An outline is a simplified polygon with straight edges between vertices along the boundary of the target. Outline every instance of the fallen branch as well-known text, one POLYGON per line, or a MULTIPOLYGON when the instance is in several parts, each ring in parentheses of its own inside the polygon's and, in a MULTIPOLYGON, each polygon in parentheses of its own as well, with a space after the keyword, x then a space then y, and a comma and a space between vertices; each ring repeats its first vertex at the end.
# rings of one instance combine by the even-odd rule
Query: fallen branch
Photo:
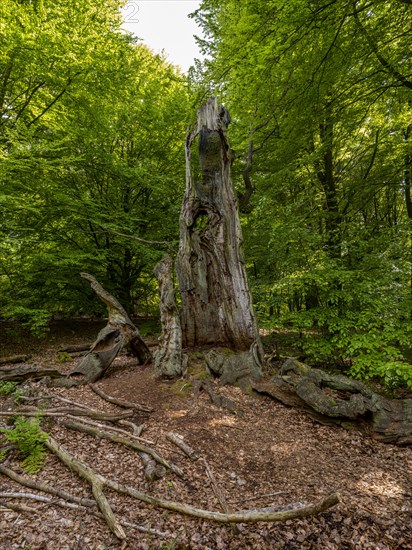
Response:
POLYGON ((118 424, 123 426, 130 427, 132 430, 134 436, 139 437, 141 436, 141 434, 145 428, 146 427, 144 423, 140 425, 136 425, 136 424, 130 421, 126 420, 120 420, 119 419, 118 424))
MULTIPOLYGON (((68 502, 66 503, 58 502, 53 499, 27 493, 13 493, 0 495, 4 497, 9 496, 12 498, 27 498, 64 507, 82 509, 88 510, 92 507, 98 506, 95 500, 78 497, 69 493, 44 483, 35 482, 16 473, 3 465, 0 465, 0 472, 20 484, 58 497, 68 502)), ((168 533, 159 531, 154 529, 148 528, 121 520, 118 521, 124 527, 132 528, 142 532, 162 537, 171 535, 168 533)), ((7 509, 12 509, 16 511, 24 511, 37 512, 37 509, 27 507, 23 505, 12 505, 14 508, 8 507, 7 509)), ((103 517, 102 515, 93 511, 89 511, 98 517, 103 517)), ((7 503, 2 505, 9 506, 7 503)))
POLYGON ((63 421, 63 425, 67 428, 83 432, 96 437, 107 439, 113 442, 123 445, 136 451, 145 453, 153 458, 158 463, 170 470, 183 479, 184 475, 183 470, 172 464, 162 457, 155 451, 149 447, 143 445, 136 442, 132 442, 117 435, 101 430, 89 425, 82 424, 72 420, 63 421))
POLYGON ((115 414, 99 412, 98 413, 84 409, 76 409, 62 408, 53 410, 48 409, 44 410, 38 409, 31 411, 12 411, 14 412, 6 411, 0 411, 0 416, 24 416, 33 417, 37 416, 48 417, 64 417, 69 414, 73 416, 88 416, 100 420, 112 422, 129 417, 133 415, 133 411, 127 411, 115 414))
POLYGON ((13 364, 22 363, 31 359, 31 355, 14 355, 16 356, 11 356, 1 357, 0 360, 0 365, 5 364, 13 364))
POLYGON ((145 439, 138 436, 130 433, 125 430, 97 422, 86 417, 72 417, 71 415, 67 415, 67 418, 73 420, 77 419, 84 423, 91 425, 97 428, 101 428, 104 430, 112 431, 113 432, 130 437, 137 440, 150 445, 154 445, 155 443, 154 441, 145 439))
MULTIPOLYGON (((11 510, 17 512, 21 513, 19 512, 37 513, 38 511, 34 508, 32 508, 22 504, 14 504, 6 502, 0 501, 0 505, 4 507, 9 511, 11 510)), ((1 511, 5 511, 7 510, 1 509, 0 508, 1 511)))
POLYGON ((51 368, 42 367, 38 367, 33 365, 23 365, 16 367, 0 367, 0 380, 5 381, 14 381, 19 382, 24 381, 31 378, 34 379, 40 379, 46 377, 57 378, 61 378, 62 374, 58 370, 51 368))
POLYGON ((57 350, 58 352, 75 353, 79 353, 81 352, 88 351, 92 345, 92 343, 88 343, 90 344, 71 345, 64 347, 62 347, 57 350))
MULTIPOLYGON (((200 509, 186 504, 154 497, 129 486, 120 484, 95 473, 88 465, 77 459, 50 436, 46 442, 46 446, 68 467, 90 483, 96 500, 104 498, 106 509, 105 518, 111 530, 122 540, 125 536, 124 531, 120 527, 119 521, 114 516, 103 494, 103 488, 105 487, 130 496, 148 504, 194 517, 225 523, 249 523, 262 521, 269 522, 282 521, 315 515, 320 513, 339 503, 338 494, 332 494, 312 505, 306 505, 286 510, 266 512, 251 510, 229 513, 223 513, 200 509), (108 505, 110 513, 106 513, 108 505)), ((99 507, 102 505, 99 500, 99 507)))
POLYGON ((5 466, 0 464, 0 473, 8 477, 23 486, 41 491, 56 496, 69 502, 73 502, 79 505, 88 507, 96 505, 95 500, 75 496, 62 490, 41 482, 36 482, 17 473, 5 466))
POLYGON ((176 434, 172 432, 168 432, 165 437, 174 444, 187 456, 193 461, 198 459, 198 455, 196 453, 188 444, 184 442, 182 435, 176 434))
POLYGON ((103 488, 105 483, 105 478, 97 474, 89 467, 74 457, 56 442, 50 435, 45 444, 48 449, 58 456, 62 462, 81 477, 87 481, 91 486, 93 495, 111 531, 121 540, 125 539, 126 535, 120 523, 114 514, 103 492, 103 488))
POLYGON ((108 402, 116 405, 123 408, 129 409, 133 409, 138 410, 144 412, 153 412, 154 409, 137 403, 133 403, 122 399, 111 396, 107 394, 100 388, 99 388, 94 384, 89 384, 90 389, 104 400, 108 402))

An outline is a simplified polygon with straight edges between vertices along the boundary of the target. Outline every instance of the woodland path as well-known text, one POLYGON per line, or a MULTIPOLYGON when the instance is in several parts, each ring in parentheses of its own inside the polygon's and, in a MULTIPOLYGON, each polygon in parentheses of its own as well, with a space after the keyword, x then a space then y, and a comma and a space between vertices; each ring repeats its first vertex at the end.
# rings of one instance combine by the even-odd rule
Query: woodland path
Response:
MULTIPOLYGON (((107 373, 107 378, 97 383, 108 395, 153 406, 153 413, 135 413, 131 420, 137 424, 145 423, 144 438, 154 441, 163 454, 186 472, 186 481, 169 473, 164 478, 150 483, 144 480, 142 463, 136 453, 113 443, 63 428, 57 421, 45 426, 57 440, 76 456, 89 464, 99 473, 160 497, 189 503, 198 507, 222 511, 201 461, 192 462, 166 440, 166 433, 172 431, 183 435, 188 444, 207 460, 232 510, 271 506, 300 501, 314 502, 335 491, 339 493, 341 504, 318 516, 279 523, 239 524, 240 534, 234 534, 230 526, 195 519, 151 507, 125 496, 107 490, 107 496, 117 515, 127 521, 168 533, 162 538, 130 530, 126 542, 119 542, 103 521, 84 511, 67 509, 31 501, 25 503, 37 509, 38 513, 0 512, 0 549, 52 550, 143 549, 177 548, 186 549, 391 549, 412 549, 412 449, 379 443, 359 433, 318 425, 298 411, 287 408, 266 397, 244 394, 236 387, 216 387, 216 391, 233 401, 239 414, 235 415, 212 404, 204 392, 195 397, 187 380, 172 382, 155 382, 153 366, 136 367, 134 359, 121 354, 107 373)), ((74 363, 56 363, 56 352, 62 343, 92 342, 97 326, 77 323, 67 330, 51 334, 48 340, 27 350, 1 342, 4 354, 31 351, 37 363, 69 370, 74 363)), ((44 469, 32 477, 38 481, 46 481, 78 495, 91 498, 88 485, 64 467, 54 455, 48 454, 44 469)), ((87 387, 66 389, 54 388, 56 394, 107 412, 120 412, 119 408, 102 400, 87 387)), ((22 487, 0 474, 0 492, 22 491, 22 487)), ((11 457, 7 465, 20 473, 18 461, 11 457)), ((5 399, 1 396, 0 406, 6 407, 5 399)), ((153 336, 148 343, 156 344, 153 336)))

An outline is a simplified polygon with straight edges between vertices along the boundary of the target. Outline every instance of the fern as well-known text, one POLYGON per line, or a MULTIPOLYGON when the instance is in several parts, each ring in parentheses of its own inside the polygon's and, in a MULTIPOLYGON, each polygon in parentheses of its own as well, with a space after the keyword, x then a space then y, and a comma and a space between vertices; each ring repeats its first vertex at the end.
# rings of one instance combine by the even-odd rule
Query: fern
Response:
POLYGON ((37 472, 42 468, 46 452, 44 444, 48 437, 48 434, 42 431, 40 427, 40 420, 37 418, 27 420, 23 417, 18 417, 15 421, 14 429, 0 429, 5 436, 7 440, 15 444, 21 460, 22 467, 27 473, 32 474, 37 472))

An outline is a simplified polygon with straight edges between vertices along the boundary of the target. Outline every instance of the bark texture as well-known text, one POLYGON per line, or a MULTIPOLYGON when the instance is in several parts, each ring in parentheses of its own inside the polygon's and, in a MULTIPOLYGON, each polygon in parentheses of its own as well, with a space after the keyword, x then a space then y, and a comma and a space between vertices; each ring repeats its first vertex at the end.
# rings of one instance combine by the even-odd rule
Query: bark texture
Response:
POLYGON ((110 294, 103 288, 93 276, 86 273, 80 273, 81 277, 87 281, 98 296, 106 305, 108 309, 108 323, 99 333, 96 340, 91 347, 89 351, 82 359, 79 364, 70 374, 73 375, 83 375, 88 382, 94 382, 103 376, 106 371, 122 348, 128 349, 131 353, 137 357, 139 364, 143 364, 151 360, 151 355, 149 349, 142 339, 137 328, 132 322, 121 304, 110 294))
POLYGON ((186 138, 186 190, 180 217, 180 245, 176 263, 176 269, 182 302, 181 321, 184 347, 190 347, 210 345, 227 347, 239 351, 248 351, 253 343, 261 347, 241 250, 242 237, 236 201, 231 180, 231 153, 226 133, 230 118, 228 111, 212 98, 199 110, 196 128, 186 138))
POLYGON ((182 333, 178 309, 176 305, 175 293, 172 276, 173 260, 167 255, 156 267, 154 272, 158 282, 160 302, 160 311, 162 327, 162 333, 159 339, 159 347, 154 356, 155 368, 159 376, 170 378, 176 377, 181 375, 186 371, 188 359, 187 355, 182 353, 182 333))
POLYGON ((359 427, 371 432, 375 438, 385 442, 390 442, 405 446, 412 444, 412 399, 389 399, 377 394, 360 382, 341 375, 331 375, 319 369, 314 369, 291 358, 284 363, 280 370, 279 376, 273 377, 269 383, 253 385, 256 391, 267 394, 287 405, 302 409, 315 420, 327 425, 341 425, 345 427, 359 427))

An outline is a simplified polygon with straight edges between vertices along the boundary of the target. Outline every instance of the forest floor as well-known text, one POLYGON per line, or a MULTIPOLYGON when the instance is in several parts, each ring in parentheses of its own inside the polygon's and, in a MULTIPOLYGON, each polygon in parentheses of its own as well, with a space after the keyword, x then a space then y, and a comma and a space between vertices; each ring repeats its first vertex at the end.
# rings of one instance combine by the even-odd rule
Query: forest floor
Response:
MULTIPOLYGON (((357 432, 317 424, 300 412, 288 408, 264 396, 244 394, 237 388, 215 386, 216 391, 236 403, 237 415, 213 405, 205 393, 193 394, 189 379, 172 382, 156 380, 152 366, 139 367, 133 358, 123 355, 117 358, 104 379, 96 384, 107 394, 152 407, 153 413, 137 413, 129 420, 146 426, 141 436, 156 443, 152 446, 185 472, 185 480, 170 472, 162 479, 152 482, 144 481, 142 463, 137 453, 109 441, 66 429, 59 419, 45 422, 44 428, 73 454, 87 463, 98 473, 156 496, 191 504, 199 508, 222 511, 201 460, 191 461, 165 438, 170 430, 183 436, 185 440, 209 465, 232 510, 259 508, 303 501, 313 503, 335 491, 339 494, 340 504, 318 516, 279 523, 240 524, 238 535, 228 525, 192 518, 150 506, 112 491, 105 492, 118 518, 166 533, 163 537, 126 528, 127 540, 121 543, 109 530, 104 521, 81 509, 68 509, 23 499, 17 501, 37 509, 32 513, 15 512, 2 508, 0 512, 0 548, 5 550, 24 549, 28 550, 203 549, 412 549, 412 449, 377 442, 357 432)), ((0 355, 31 353, 33 362, 68 372, 79 358, 67 363, 57 362, 57 351, 62 345, 92 342, 101 324, 79 321, 68 324, 57 324, 45 340, 38 341, 21 337, 20 343, 10 327, 0 328, 0 355)), ((68 469, 52 454, 48 454, 43 469, 30 477, 22 471, 17 457, 12 452, 6 459, 7 466, 34 480, 46 482, 80 496, 91 498, 89 485, 68 469)), ((55 388, 47 391, 102 411, 119 412, 120 408, 101 399, 87 387, 69 389, 55 388)), ((21 486, 0 474, 0 492, 29 492, 21 486)), ((11 399, 0 395, 0 411, 8 408, 11 399)), ((154 346, 157 338, 149 334, 145 341, 154 346)), ((39 384, 31 382, 29 386, 39 388, 39 384)))

